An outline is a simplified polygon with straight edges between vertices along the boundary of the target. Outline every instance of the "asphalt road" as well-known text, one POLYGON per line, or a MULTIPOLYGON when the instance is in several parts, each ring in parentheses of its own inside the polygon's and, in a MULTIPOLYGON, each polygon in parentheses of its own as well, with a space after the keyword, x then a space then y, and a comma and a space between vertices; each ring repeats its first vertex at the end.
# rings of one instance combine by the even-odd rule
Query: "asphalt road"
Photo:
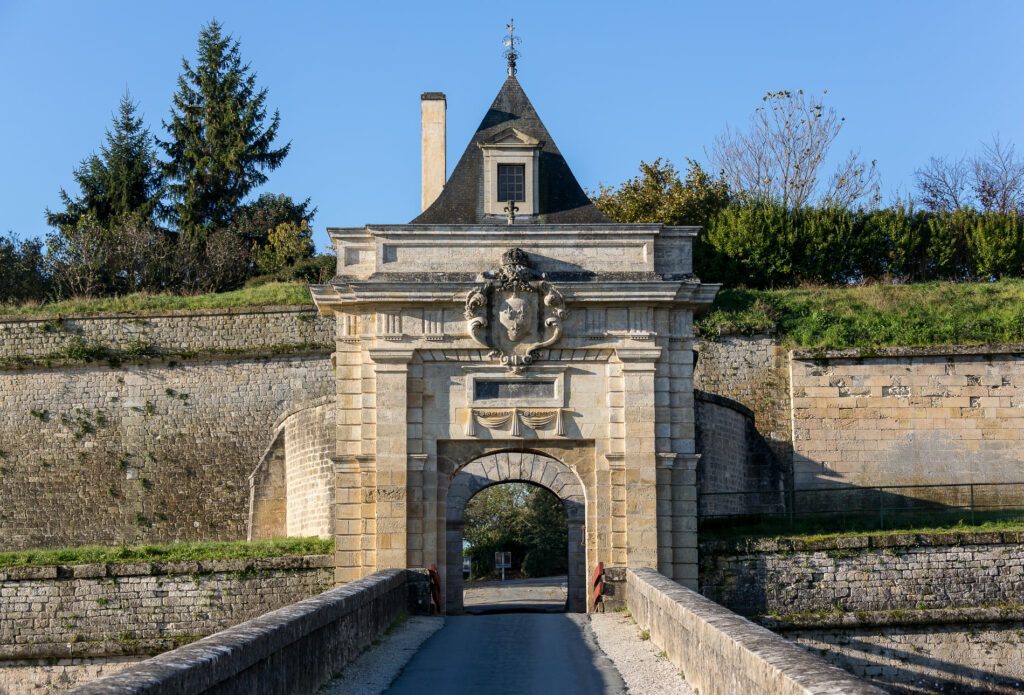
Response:
POLYGON ((386 693, 393 695, 421 695, 434 692, 459 694, 516 695, 557 693, 563 695, 626 694, 626 688, 618 672, 598 646, 585 615, 573 614, 511 613, 505 614, 447 617, 443 627, 425 642, 386 693))

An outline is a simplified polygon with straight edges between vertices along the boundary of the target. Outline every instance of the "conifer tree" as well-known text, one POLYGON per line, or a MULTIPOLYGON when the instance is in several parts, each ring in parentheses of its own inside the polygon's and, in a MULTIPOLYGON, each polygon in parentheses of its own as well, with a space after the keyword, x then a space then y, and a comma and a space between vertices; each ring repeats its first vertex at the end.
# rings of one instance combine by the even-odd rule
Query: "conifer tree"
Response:
POLYGON ((169 159, 164 167, 171 204, 168 217, 188 236, 203 239, 212 230, 229 224, 235 211, 247 194, 267 180, 265 172, 278 168, 289 151, 289 143, 275 150, 272 146, 279 126, 279 115, 276 110, 265 129, 267 89, 256 88, 256 74, 241 59, 239 41, 223 34, 221 24, 214 20, 201 29, 194 69, 185 58, 173 102, 170 121, 162 123, 170 136, 168 141, 158 141, 169 159))
POLYGON ((113 129, 106 130, 106 143, 95 153, 84 160, 72 173, 81 190, 81 195, 74 199, 62 188, 60 194, 64 210, 57 212, 46 211, 47 221, 53 227, 74 227, 87 213, 103 228, 109 228, 113 222, 127 215, 134 215, 142 219, 151 218, 157 210, 162 193, 162 178, 152 144, 152 138, 148 129, 143 127, 142 118, 137 115, 138 107, 127 91, 121 98, 117 115, 113 119, 113 129))

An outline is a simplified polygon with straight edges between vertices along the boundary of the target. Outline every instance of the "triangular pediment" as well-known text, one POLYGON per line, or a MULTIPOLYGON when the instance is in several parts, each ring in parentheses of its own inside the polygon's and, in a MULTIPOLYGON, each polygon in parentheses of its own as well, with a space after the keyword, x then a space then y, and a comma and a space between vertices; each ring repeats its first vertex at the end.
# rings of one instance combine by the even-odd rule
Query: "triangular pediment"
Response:
POLYGON ((539 148, 543 147, 543 142, 513 127, 509 127, 484 140, 480 143, 480 147, 522 147, 539 148))

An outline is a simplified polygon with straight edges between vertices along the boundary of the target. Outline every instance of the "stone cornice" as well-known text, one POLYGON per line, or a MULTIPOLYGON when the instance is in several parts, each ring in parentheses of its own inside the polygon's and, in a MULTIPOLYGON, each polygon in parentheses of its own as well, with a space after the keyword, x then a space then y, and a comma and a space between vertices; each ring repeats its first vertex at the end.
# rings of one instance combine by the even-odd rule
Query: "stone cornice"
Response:
MULTIPOLYGON (((353 281, 340 285, 310 285, 314 301, 322 314, 329 315, 339 308, 370 304, 414 304, 433 303, 460 304, 464 302, 467 293, 479 285, 476 281, 442 282, 415 279, 411 276, 409 280, 369 281, 353 281)), ((710 306, 721 285, 677 280, 632 281, 600 280, 590 282, 555 282, 568 302, 647 304, 680 304, 692 307, 710 306)))

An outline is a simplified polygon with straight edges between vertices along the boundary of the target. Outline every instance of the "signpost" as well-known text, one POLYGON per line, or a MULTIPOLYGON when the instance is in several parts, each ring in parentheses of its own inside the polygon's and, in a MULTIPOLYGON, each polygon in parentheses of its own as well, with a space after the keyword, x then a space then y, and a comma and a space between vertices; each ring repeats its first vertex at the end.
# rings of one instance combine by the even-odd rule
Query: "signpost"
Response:
POLYGON ((505 551, 497 551, 495 554, 495 569, 501 568, 502 572, 502 581, 505 581, 505 568, 511 568, 511 552, 505 551))

